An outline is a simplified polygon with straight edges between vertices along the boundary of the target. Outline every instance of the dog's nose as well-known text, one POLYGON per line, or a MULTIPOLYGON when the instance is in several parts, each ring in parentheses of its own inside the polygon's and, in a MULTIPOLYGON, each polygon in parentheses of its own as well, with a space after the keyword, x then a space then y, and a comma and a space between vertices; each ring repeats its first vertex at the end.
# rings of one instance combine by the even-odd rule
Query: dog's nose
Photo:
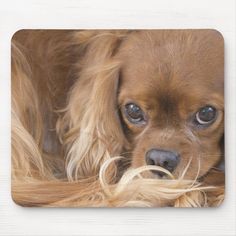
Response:
MULTIPOLYGON (((173 172, 179 162, 180 156, 177 152, 166 150, 154 149, 150 149, 146 154, 146 163, 149 165, 154 165, 162 167, 166 169, 171 172, 173 172)), ((159 171, 152 171, 152 172, 162 176, 164 175, 164 173, 159 171)))

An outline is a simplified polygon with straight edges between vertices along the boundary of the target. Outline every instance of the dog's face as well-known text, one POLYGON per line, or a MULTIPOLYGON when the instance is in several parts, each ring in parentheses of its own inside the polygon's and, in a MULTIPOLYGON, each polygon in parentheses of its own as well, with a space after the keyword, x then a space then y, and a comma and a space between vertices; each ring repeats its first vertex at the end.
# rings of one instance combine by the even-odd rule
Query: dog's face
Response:
MULTIPOLYGON (((117 56, 122 62, 118 95, 118 102, 120 109, 120 114, 125 134, 130 145, 130 150, 133 168, 145 165, 155 165, 163 167, 171 172, 175 176, 179 176, 190 162, 185 177, 194 179, 198 173, 201 176, 218 163, 222 155, 220 144, 224 130, 224 112, 223 83, 224 75, 223 40, 217 31, 197 31, 144 31, 132 33, 121 45, 117 56)), ((151 172, 147 175, 162 177, 162 172, 151 172)))

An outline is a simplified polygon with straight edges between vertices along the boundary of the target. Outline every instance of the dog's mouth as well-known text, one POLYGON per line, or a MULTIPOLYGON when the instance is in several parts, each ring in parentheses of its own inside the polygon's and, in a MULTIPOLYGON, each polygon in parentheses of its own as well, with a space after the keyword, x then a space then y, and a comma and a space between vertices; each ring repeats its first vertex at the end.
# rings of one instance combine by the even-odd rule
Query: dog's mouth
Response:
POLYGON ((156 179, 169 179, 169 176, 165 173, 161 171, 151 170, 152 174, 153 174, 153 178, 156 179))

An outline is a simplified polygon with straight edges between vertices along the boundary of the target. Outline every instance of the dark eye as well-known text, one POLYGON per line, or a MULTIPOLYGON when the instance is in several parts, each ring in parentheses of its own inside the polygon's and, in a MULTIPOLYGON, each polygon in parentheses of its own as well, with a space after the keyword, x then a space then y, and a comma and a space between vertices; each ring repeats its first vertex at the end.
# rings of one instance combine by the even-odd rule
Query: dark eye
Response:
POLYGON ((133 103, 130 103, 125 105, 125 113, 128 120, 132 123, 138 124, 142 124, 146 122, 145 121, 144 113, 141 108, 137 105, 133 103))
POLYGON ((202 108, 197 112, 195 116, 195 121, 196 119, 197 124, 202 125, 206 125, 210 124, 215 120, 217 113, 216 109, 214 107, 210 106, 206 106, 202 108))

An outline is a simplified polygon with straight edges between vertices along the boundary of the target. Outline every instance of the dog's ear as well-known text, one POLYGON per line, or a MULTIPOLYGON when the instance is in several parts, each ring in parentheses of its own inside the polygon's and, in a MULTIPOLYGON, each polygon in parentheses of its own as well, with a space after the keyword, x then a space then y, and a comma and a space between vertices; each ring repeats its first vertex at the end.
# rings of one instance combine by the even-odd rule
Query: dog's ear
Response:
POLYGON ((220 141, 221 157, 221 158, 217 166, 215 167, 218 169, 223 172, 225 172, 225 159, 224 155, 225 157, 224 152, 225 152, 224 147, 224 139, 225 141, 224 136, 223 134, 220 141))
POLYGON ((101 164, 106 160, 112 157, 120 154, 125 144, 125 137, 123 133, 119 116, 117 100, 117 89, 119 81, 120 62, 115 60, 114 56, 120 45, 127 35, 126 31, 120 32, 116 31, 110 32, 107 31, 99 32, 84 31, 86 32, 80 32, 75 35, 75 40, 82 42, 81 47, 84 52, 84 58, 77 63, 77 80, 70 94, 67 107, 64 115, 58 124, 60 134, 63 138, 63 142, 67 150, 67 175, 70 180, 77 180, 81 178, 89 177, 98 175, 101 164))

